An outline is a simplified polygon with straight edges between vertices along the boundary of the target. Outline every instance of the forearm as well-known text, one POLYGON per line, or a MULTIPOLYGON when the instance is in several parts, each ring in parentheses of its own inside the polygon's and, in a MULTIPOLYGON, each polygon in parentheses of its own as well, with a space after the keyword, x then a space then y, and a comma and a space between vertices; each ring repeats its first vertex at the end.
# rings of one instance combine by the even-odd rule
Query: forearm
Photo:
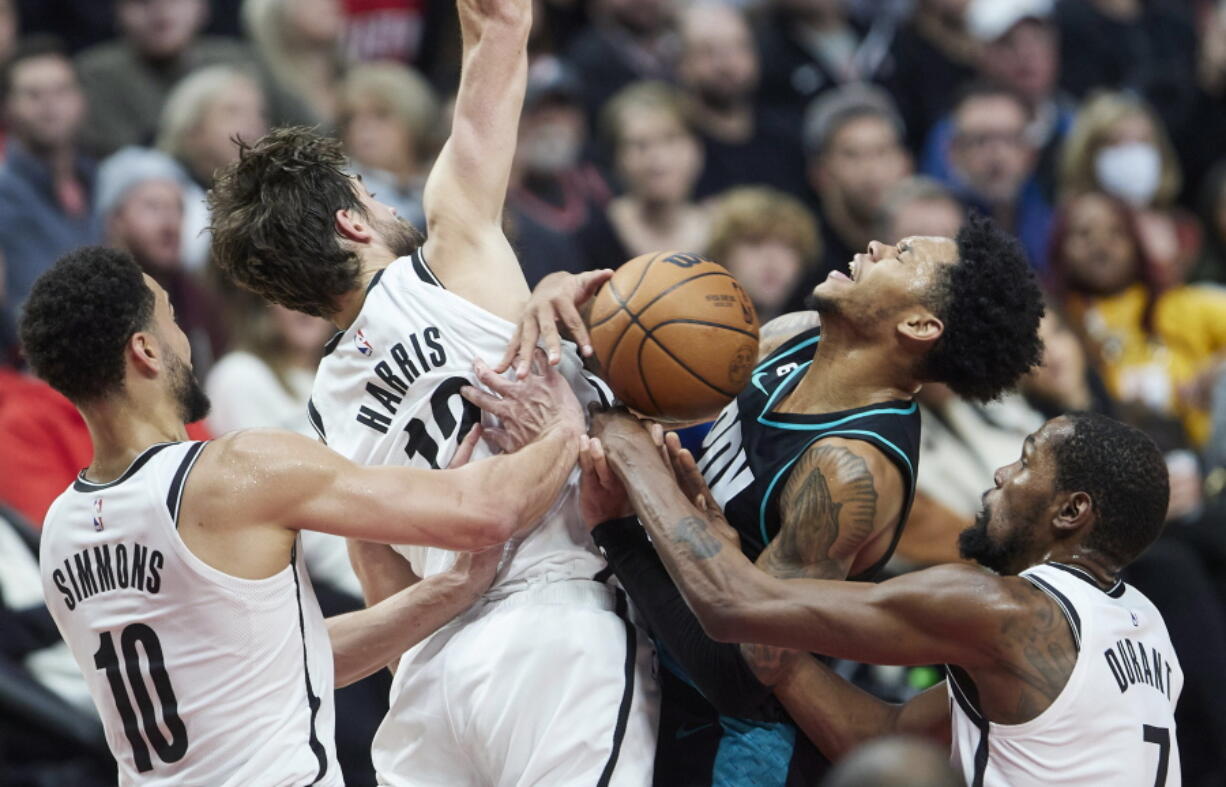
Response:
POLYGON ((512 454, 502 455, 468 466, 482 474, 479 487, 482 495, 489 496, 493 504, 508 508, 514 513, 513 531, 518 532, 539 520, 552 506, 574 469, 578 453, 579 435, 566 427, 555 427, 549 429, 536 440, 512 454))
POLYGON ((834 762, 862 743, 880 736, 902 732, 897 728, 902 706, 885 702, 862 690, 837 675, 828 667, 807 654, 799 654, 774 686, 774 694, 798 726, 826 757, 834 762))
POLYGON ((336 689, 351 684, 395 662, 404 653, 469 607, 480 595, 480 591, 447 572, 425 579, 389 597, 369 608, 329 618, 326 622, 332 645, 336 689))
POLYGON ((714 632, 725 629, 727 613, 741 591, 760 573, 746 557, 722 538, 693 503, 688 500, 674 481, 671 472, 644 431, 640 437, 605 440, 609 464, 622 481, 638 518, 652 538, 652 543, 671 576, 707 632, 720 639, 714 632))
POLYGON ((716 642, 709 638, 677 589, 639 524, 632 518, 603 523, 593 531, 593 538, 604 554, 620 583, 647 621, 654 635, 662 647, 685 672, 685 676, 721 714, 742 718, 776 719, 777 704, 772 701, 770 689, 758 681, 741 655, 739 646, 716 642))

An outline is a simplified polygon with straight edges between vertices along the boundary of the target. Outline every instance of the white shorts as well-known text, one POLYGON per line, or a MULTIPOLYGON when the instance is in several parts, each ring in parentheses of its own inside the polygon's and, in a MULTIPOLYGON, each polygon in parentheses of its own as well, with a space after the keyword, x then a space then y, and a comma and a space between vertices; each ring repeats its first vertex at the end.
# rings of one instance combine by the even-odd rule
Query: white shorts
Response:
POLYGON ((373 739, 372 758, 381 786, 524 787, 539 785, 618 785, 646 787, 652 782, 659 704, 653 645, 643 630, 630 621, 624 593, 587 579, 546 583, 474 607, 402 657, 391 689, 389 713, 373 739))

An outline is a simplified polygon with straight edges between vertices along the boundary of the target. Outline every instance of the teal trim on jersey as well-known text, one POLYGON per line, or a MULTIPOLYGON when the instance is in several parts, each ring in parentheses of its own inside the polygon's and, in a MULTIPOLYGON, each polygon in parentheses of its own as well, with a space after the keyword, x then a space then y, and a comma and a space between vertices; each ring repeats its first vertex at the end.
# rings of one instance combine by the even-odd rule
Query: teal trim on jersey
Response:
POLYGON ((760 382, 761 378, 769 374, 769 371, 761 371, 754 374, 752 378, 752 384, 764 394, 769 396, 769 392, 764 388, 760 382))
POLYGON ((801 372, 809 366, 812 362, 806 362, 795 369, 780 385, 768 400, 757 420, 760 424, 778 428, 796 430, 812 430, 827 429, 839 426, 852 421, 872 415, 885 414, 912 415, 917 411, 918 404, 913 401, 907 408, 878 408, 852 414, 836 420, 827 422, 797 424, 768 420, 767 415, 773 407, 781 392, 785 390, 792 377, 801 372))
MULTIPOLYGON (((915 472, 911 460, 902 449, 876 432, 865 430, 839 430, 826 432, 815 437, 787 463, 778 471, 768 486, 762 500, 759 517, 760 521, 760 530, 764 547, 770 543, 770 539, 766 531, 765 512, 775 486, 780 479, 804 454, 815 442, 826 437, 835 436, 841 436, 872 437, 898 454, 904 461, 908 469, 913 490, 915 485, 915 472)), ((914 404, 910 411, 887 410, 874 412, 914 412, 914 404)), ((840 419, 844 421, 849 419, 840 419)))
MULTIPOLYGON (((755 367, 755 371, 760 371, 765 366, 777 360, 780 352, 786 345, 786 343, 774 351, 771 355, 764 359, 755 367)), ((787 355, 810 346, 814 346, 820 342, 821 337, 820 335, 799 344, 794 347, 787 350, 787 355)))
POLYGON ((793 725, 783 722, 756 722, 721 715, 719 719, 723 732, 716 754, 712 774, 712 787, 742 787, 747 784, 756 787, 785 787, 792 758, 795 748, 797 730, 793 725))

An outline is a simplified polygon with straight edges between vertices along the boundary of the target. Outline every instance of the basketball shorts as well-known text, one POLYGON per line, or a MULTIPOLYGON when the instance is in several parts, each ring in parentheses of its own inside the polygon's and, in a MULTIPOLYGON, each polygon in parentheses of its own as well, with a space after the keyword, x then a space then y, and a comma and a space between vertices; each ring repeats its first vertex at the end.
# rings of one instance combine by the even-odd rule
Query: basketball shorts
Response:
POLYGON ((389 712, 373 740, 372 757, 380 785, 407 787, 598 785, 646 787, 652 783, 659 701, 654 650, 649 637, 631 620, 623 592, 588 579, 535 584, 499 600, 481 602, 401 657, 392 687, 389 712))

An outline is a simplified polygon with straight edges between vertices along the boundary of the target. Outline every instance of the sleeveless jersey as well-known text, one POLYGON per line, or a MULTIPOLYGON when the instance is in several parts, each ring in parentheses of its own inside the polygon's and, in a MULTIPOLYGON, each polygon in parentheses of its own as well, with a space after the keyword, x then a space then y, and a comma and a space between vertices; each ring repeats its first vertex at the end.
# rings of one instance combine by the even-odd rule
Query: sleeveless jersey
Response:
POLYGON ((343 784, 334 749, 333 663, 329 637, 299 549, 284 570, 267 579, 251 580, 230 576, 198 559, 178 537, 177 516, 186 478, 205 443, 160 443, 147 448, 116 481, 95 485, 81 476, 51 505, 41 535, 40 564, 45 602, 84 675, 117 763, 120 784, 217 786, 343 784))
MULTIPOLYGON (((373 278, 359 314, 350 327, 332 337, 319 369, 308 408, 311 422, 328 445, 353 461, 373 465, 403 465, 428 469, 446 468, 471 427, 483 418, 488 426, 497 421, 460 397, 462 386, 477 384, 472 364, 478 357, 495 366, 511 340, 515 326, 442 287, 420 252, 397 260, 373 278)), ((591 579, 605 567, 583 524, 578 508, 578 466, 542 524, 521 542, 495 580, 495 588, 510 589, 507 583, 530 579, 591 579)), ((603 382, 583 370, 573 344, 567 343, 558 371, 568 380, 585 411, 590 402, 610 403, 613 397, 603 382)), ((410 560, 417 574, 427 577, 451 566, 455 552, 402 545, 395 548, 410 560)), ((473 452, 473 461, 489 456, 492 449, 482 441, 473 452)))
MULTIPOLYGON (((773 412, 774 406, 792 390, 809 368, 820 340, 820 329, 812 329, 791 339, 757 365, 745 390, 724 409, 704 440, 698 464, 730 524, 739 532, 743 551, 754 560, 781 529, 780 497, 796 462, 811 445, 825 436, 861 440, 878 448, 899 468, 904 482, 901 521, 885 556, 856 579, 870 579, 892 553, 913 499, 920 440, 920 416, 914 402, 892 402, 825 414, 789 414, 773 412)), ((779 705, 767 711, 770 721, 722 717, 702 695, 668 651, 657 643, 662 663, 661 682, 666 700, 662 713, 656 771, 658 784, 736 786, 813 785, 820 781, 827 763, 779 705)))
POLYGON ((948 685, 952 708, 952 759, 973 787, 996 785, 1015 787, 1062 785, 1178 786, 1181 781, 1174 712, 1184 680, 1161 614, 1143 594, 1121 581, 1105 592, 1083 569, 1051 562, 1024 570, 1021 576, 1049 595, 1067 618, 1079 653, 1067 683, 1051 705, 1033 720, 1015 726, 988 722, 979 711, 975 687, 961 670, 951 667, 948 685))
POLYGON ((913 499, 919 456, 920 416, 915 402, 896 401, 832 413, 802 414, 772 412, 775 405, 794 389, 809 368, 821 336, 817 327, 789 340, 754 369, 749 386, 723 411, 704 440, 699 466, 731 525, 738 530, 744 552, 754 561, 781 529, 780 498, 796 462, 819 439, 830 437, 864 441, 876 447, 899 468, 904 484, 903 506, 899 523, 888 550, 876 564, 854 579, 870 579, 888 560, 900 536, 913 499))

